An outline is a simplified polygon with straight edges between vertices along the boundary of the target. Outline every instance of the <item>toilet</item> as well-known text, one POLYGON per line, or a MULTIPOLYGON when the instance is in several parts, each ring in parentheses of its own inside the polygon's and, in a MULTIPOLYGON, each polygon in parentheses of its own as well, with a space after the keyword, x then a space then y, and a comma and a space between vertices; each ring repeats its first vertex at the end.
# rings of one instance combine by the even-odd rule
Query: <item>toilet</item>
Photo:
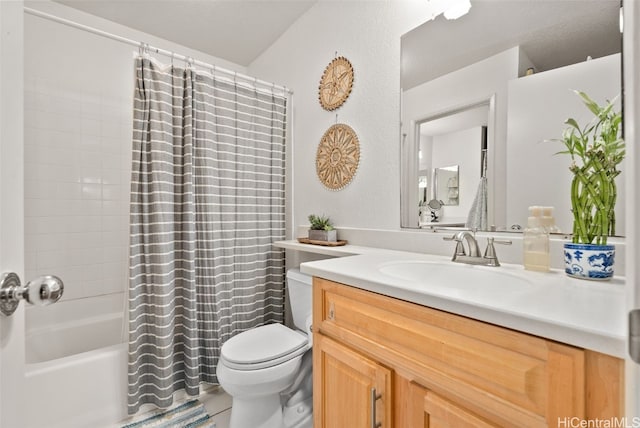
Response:
POLYGON ((231 338, 223 344, 217 370, 217 374, 220 385, 233 399, 230 424, 230 428, 312 428, 312 389, 311 370, 312 362, 311 353, 312 339, 311 328, 312 296, 311 277, 303 274, 297 269, 287 271, 287 288, 295 329, 291 329, 280 324, 269 324, 245 331, 231 338))

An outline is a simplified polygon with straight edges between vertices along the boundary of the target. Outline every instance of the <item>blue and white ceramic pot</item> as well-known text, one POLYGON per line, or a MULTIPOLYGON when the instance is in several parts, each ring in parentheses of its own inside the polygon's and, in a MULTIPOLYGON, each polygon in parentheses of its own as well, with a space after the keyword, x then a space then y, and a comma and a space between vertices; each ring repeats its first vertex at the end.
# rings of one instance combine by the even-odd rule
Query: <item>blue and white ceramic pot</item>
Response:
POLYGON ((595 280, 608 280, 613 277, 614 269, 615 245, 578 244, 572 243, 565 243, 564 246, 565 271, 567 275, 577 278, 595 280))

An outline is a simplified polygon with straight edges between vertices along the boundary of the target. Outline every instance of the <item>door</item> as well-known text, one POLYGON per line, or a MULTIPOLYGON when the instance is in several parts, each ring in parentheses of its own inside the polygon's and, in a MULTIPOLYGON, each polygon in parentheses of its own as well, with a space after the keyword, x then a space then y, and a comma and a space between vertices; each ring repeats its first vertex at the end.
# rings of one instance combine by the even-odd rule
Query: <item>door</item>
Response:
MULTIPOLYGON (((624 20, 623 48, 624 116, 624 129, 627 153, 625 174, 627 178, 626 189, 627 212, 626 217, 626 267, 627 311, 640 307, 640 249, 640 150, 638 146, 640 119, 640 78, 638 74, 640 70, 640 3, 635 0, 623 0, 624 20)), ((640 417, 640 396, 636 390, 640 382, 640 366, 627 357, 625 364, 625 381, 626 413, 628 417, 640 417)))
POLYGON ((446 428, 450 427, 465 428, 494 428, 501 425, 494 424, 442 397, 430 390, 412 382, 409 386, 407 428, 446 428))
MULTIPOLYGON (((0 1, 0 189, 0 272, 15 272, 24 281, 24 254, 23 171, 23 1, 0 1)), ((22 426, 20 415, 25 409, 21 409, 21 404, 27 402, 23 400, 24 360, 24 304, 21 304, 11 318, 0 314, 0 428, 12 428, 22 426)))
POLYGON ((314 366, 320 368, 314 371, 314 428, 376 428, 391 428, 392 389, 391 385, 392 377, 390 370, 370 359, 326 337, 316 334, 314 338, 314 366))

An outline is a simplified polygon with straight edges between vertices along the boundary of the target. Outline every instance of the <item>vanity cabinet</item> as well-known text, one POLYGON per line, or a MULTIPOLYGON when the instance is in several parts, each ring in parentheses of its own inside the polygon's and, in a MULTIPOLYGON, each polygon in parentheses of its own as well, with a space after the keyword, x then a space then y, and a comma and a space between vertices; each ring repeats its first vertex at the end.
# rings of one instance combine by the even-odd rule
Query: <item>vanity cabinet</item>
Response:
POLYGON ((570 418, 590 419, 619 417, 623 415, 623 360, 396 299, 315 277, 313 287, 314 315, 314 428, 349 428, 485 427, 553 427, 570 418))
POLYGON ((392 376, 391 371, 374 360, 320 334, 317 338, 319 342, 313 344, 317 347, 318 361, 324 370, 320 370, 323 399, 323 426, 332 427, 374 427, 379 422, 384 426, 391 426, 390 422, 392 398, 392 376))

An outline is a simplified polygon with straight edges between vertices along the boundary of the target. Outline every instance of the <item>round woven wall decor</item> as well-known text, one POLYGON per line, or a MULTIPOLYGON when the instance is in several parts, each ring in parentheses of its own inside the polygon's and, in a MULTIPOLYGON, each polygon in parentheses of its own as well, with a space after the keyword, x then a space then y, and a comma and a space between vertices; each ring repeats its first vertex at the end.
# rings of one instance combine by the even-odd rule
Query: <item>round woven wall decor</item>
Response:
POLYGON ((354 70, 349 60, 342 56, 336 58, 330 63, 326 67, 319 84, 319 102, 324 109, 330 111, 334 110, 341 106, 346 100, 351 92, 354 80, 354 70))
POLYGON ((316 169, 318 177, 324 186, 331 190, 340 190, 350 183, 356 172, 359 164, 360 154, 359 140, 354 130, 346 124, 335 124, 328 129, 324 134, 318 146, 316 158, 316 169))

